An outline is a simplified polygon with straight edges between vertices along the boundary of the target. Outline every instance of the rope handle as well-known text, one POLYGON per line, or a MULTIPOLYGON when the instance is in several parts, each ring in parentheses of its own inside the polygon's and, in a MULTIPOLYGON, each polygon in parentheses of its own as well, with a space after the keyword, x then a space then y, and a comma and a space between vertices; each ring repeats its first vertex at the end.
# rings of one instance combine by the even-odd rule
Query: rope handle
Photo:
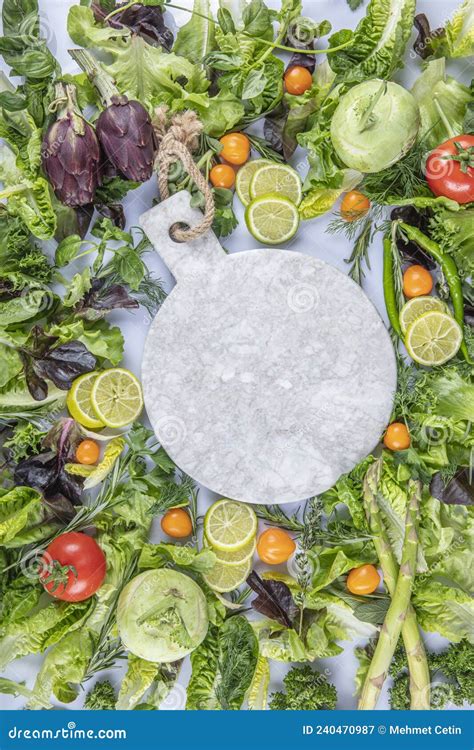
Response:
POLYGON ((197 239, 211 229, 215 216, 215 205, 212 191, 207 181, 193 159, 192 152, 196 150, 203 126, 194 111, 187 111, 174 115, 170 120, 166 104, 155 110, 153 121, 154 132, 158 145, 158 149, 154 166, 158 174, 158 183, 161 199, 165 200, 169 198, 168 180, 169 170, 176 160, 180 160, 190 177, 204 196, 205 204, 203 220, 193 227, 185 228, 179 225, 179 220, 170 230, 171 238, 177 242, 187 242, 197 239))

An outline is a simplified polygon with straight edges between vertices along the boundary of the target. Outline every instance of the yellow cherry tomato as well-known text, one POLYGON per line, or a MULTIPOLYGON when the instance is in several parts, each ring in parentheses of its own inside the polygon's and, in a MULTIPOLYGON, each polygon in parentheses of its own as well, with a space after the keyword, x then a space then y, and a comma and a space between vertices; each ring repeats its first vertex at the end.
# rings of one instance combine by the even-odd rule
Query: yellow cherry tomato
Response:
POLYGON ((211 182, 214 187, 230 189, 234 186, 236 177, 234 169, 230 165, 224 164, 218 164, 211 169, 209 177, 211 182))
POLYGON ((277 528, 270 528, 260 535, 257 545, 257 551, 260 558, 263 562, 272 565, 280 564, 287 561, 296 549, 295 543, 291 536, 284 530, 277 528))
POLYGON ((346 583, 347 589, 352 593, 356 595, 365 595, 373 593, 377 588, 381 580, 377 570, 372 564, 368 564, 352 569, 349 573, 346 583))
POLYGON ((392 451, 399 451, 408 449, 410 447, 411 441, 409 430, 404 423, 394 422, 387 429, 383 440, 385 447, 392 451))
POLYGON ((189 536, 192 534, 193 530, 191 519, 188 513, 183 508, 172 508, 164 514, 161 520, 161 526, 164 533, 173 538, 184 538, 189 536))
POLYGON ((86 439, 79 444, 76 450, 75 457, 78 463, 85 465, 92 465, 97 463, 100 455, 100 448, 97 442, 90 439, 86 439))
POLYGON ((249 160, 251 144, 248 138, 245 134, 238 132, 230 133, 220 138, 220 142, 223 147, 219 155, 223 159, 230 164, 237 165, 242 165, 249 160))
POLYGON ((430 294, 433 288, 433 280, 431 275, 427 269, 420 265, 411 265, 405 272, 403 276, 403 290, 406 297, 411 298, 428 295, 430 294))
POLYGON ((370 209, 371 204, 368 198, 357 190, 346 193, 342 201, 340 213, 343 219, 348 222, 352 222, 357 220, 366 215, 370 209))
POLYGON ((292 66, 285 72, 284 79, 285 85, 287 92, 291 95, 300 95, 310 89, 313 83, 313 79, 309 70, 302 66, 292 66))

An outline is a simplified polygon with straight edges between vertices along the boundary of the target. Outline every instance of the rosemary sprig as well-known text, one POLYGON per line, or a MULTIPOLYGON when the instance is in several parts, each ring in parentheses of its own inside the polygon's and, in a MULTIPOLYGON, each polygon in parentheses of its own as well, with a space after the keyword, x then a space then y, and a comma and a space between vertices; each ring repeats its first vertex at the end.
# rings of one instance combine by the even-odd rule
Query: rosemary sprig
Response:
POLYGON ((157 515, 162 513, 171 508, 189 506, 191 512, 196 513, 197 507, 197 495, 198 491, 193 479, 183 472, 179 474, 179 481, 175 481, 171 479, 165 482, 160 489, 159 497, 148 510, 150 515, 157 515))
POLYGON ((300 534, 304 531, 305 525, 298 517, 299 509, 292 515, 287 515, 279 505, 275 504, 270 506, 257 505, 253 506, 257 516, 271 525, 274 525, 294 532, 300 534))
POLYGON ((252 134, 246 133, 246 134, 249 139, 253 149, 259 153, 262 158, 267 159, 274 162, 284 162, 284 157, 274 150, 270 145, 265 139, 252 134))

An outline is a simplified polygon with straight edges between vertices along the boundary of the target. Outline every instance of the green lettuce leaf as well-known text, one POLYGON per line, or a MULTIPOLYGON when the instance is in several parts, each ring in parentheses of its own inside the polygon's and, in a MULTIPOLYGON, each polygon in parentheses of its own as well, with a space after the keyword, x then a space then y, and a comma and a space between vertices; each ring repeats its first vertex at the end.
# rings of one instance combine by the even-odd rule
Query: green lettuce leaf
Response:
POLYGON ((209 548, 205 548, 200 551, 192 547, 186 546, 178 546, 171 544, 159 543, 161 544, 145 544, 141 551, 138 563, 138 567, 143 570, 164 567, 171 563, 179 567, 194 571, 200 573, 205 573, 209 571, 214 567, 216 560, 216 554, 209 548))
POLYGON ((258 659, 257 664, 247 697, 248 705, 248 710, 265 710, 267 706, 268 692, 270 677, 270 668, 268 659, 260 655, 258 659))
POLYGON ((186 710, 214 710, 220 708, 214 691, 218 668, 219 645, 218 636, 219 629, 215 626, 211 626, 205 639, 201 645, 190 654, 192 672, 187 689, 186 710))
POLYGON ((69 323, 54 324, 48 327, 46 333, 59 338, 59 344, 74 340, 81 341, 92 354, 110 362, 114 366, 118 365, 122 359, 124 347, 124 339, 119 326, 111 326, 109 322, 103 319, 92 322, 87 322, 82 319, 76 319, 69 323))
MULTIPOLYGON (((412 31, 416 6, 416 0, 371 0, 367 8, 366 15, 358 25, 352 37, 352 45, 330 56, 330 66, 338 75, 338 80, 356 82, 375 77, 389 79, 397 69, 403 65, 403 56, 412 31)), ((334 46, 334 35, 330 40, 330 45, 334 46)))
POLYGON ((445 35, 433 41, 432 45, 437 56, 442 55, 449 58, 467 58, 474 55, 474 6, 472 0, 464 0, 457 10, 451 14, 445 26, 445 35))
POLYGON ((193 9, 193 13, 189 21, 179 29, 173 48, 173 53, 184 56, 193 63, 198 65, 202 65, 205 58, 214 48, 215 40, 215 23, 209 19, 212 17, 212 13, 209 0, 194 0, 193 9))
POLYGON ((36 679, 32 694, 27 704, 28 709, 41 709, 49 700, 52 693, 60 702, 69 703, 76 699, 89 662, 93 652, 93 640, 89 632, 84 628, 77 632, 67 633, 49 652, 45 658, 36 679))
POLYGON ((28 527, 38 524, 43 519, 43 508, 41 494, 33 488, 20 486, 0 495, 0 545, 7 545, 12 542, 18 533, 28 527))
MULTIPOLYGON (((21 373, 23 369, 23 365, 18 352, 14 349, 1 343, 0 344, 0 358, 2 362, 2 367, 0 371, 0 388, 5 387, 10 381, 21 373)), ((1 338, 1 331, 0 333, 0 340, 1 338)))
POLYGON ((431 632, 436 632, 454 642, 458 642, 465 638, 470 642, 474 643, 474 636, 472 624, 474 620, 474 602, 471 595, 461 589, 452 587, 435 581, 430 581, 416 588, 414 595, 412 599, 420 626, 425 630, 431 632))
POLYGON ((450 210, 437 210, 430 222, 430 236, 441 245, 444 251, 452 256, 462 277, 467 278, 474 273, 474 209, 470 208, 459 212, 454 215, 450 210))
POLYGON ((313 566, 312 586, 315 591, 319 591, 329 585, 339 577, 354 568, 367 563, 376 562, 375 551, 362 542, 358 542, 353 544, 342 545, 338 547, 331 547, 315 546, 308 553, 309 558, 313 566))
POLYGON ((426 67, 413 86, 411 91, 419 106, 421 121, 419 138, 428 149, 435 148, 449 138, 463 132, 464 119, 468 105, 471 100, 471 94, 470 89, 446 74, 446 62, 444 58, 427 62, 426 67))
POLYGON ((5 327, 28 320, 35 317, 40 311, 44 310, 45 297, 50 297, 49 293, 41 289, 32 289, 27 296, 14 297, 1 303, 0 308, 0 327, 5 327))
POLYGON ((116 705, 116 710, 132 710, 139 704, 147 690, 151 687, 159 672, 160 665, 142 659, 132 654, 129 654, 128 661, 128 668, 121 685, 116 705))

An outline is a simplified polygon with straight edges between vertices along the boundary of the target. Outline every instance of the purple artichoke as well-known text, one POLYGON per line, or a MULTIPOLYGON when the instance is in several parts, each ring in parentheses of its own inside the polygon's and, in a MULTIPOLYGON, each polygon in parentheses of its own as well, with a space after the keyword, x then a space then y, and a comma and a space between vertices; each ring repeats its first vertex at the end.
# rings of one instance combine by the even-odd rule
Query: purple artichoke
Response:
POLYGON ((42 146, 42 166, 59 200, 67 206, 75 207, 93 203, 96 189, 100 184, 100 145, 94 129, 84 120, 76 104, 74 86, 58 84, 58 99, 66 102, 59 112, 57 120, 50 126, 45 135, 42 146))
POLYGON ((154 153, 154 139, 153 130, 150 118, 144 107, 137 101, 129 101, 126 96, 116 95, 111 97, 111 102, 100 115, 97 122, 97 133, 104 152, 108 159, 119 171, 124 177, 137 182, 144 182, 152 176, 154 153))

